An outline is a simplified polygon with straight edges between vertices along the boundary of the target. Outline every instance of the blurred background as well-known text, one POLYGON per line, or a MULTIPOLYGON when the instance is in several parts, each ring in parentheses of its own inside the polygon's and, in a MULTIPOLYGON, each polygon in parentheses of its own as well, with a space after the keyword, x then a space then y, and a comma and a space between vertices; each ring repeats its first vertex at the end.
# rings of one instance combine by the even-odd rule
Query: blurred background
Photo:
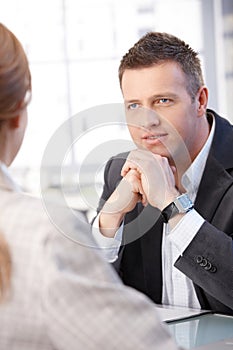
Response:
MULTIPOLYGON (((67 135, 71 144, 76 140, 70 116, 79 114, 80 129, 84 132, 89 128, 85 122, 85 114, 81 112, 96 106, 107 104, 123 103, 118 80, 118 67, 121 58, 142 35, 149 31, 163 31, 176 35, 190 44, 192 48, 200 53, 206 84, 210 90, 209 107, 214 109, 221 115, 233 122, 233 0, 60 0, 42 0, 38 1, 24 0, 0 0, 0 21, 13 31, 23 44, 29 59, 32 75, 33 95, 29 110, 29 123, 23 146, 11 169, 24 189, 35 194, 40 193, 40 174, 41 160, 46 146, 57 128, 64 122, 68 122, 67 135)), ((76 169, 85 146, 85 142, 79 147, 73 147, 65 165, 66 173, 63 185, 68 188, 73 206, 84 209, 88 206, 73 185, 72 169, 76 169)), ((55 176, 49 176, 46 185, 47 190, 59 188, 59 179, 55 176)), ((117 126, 109 133, 116 138, 124 131, 117 126)), ((96 135, 86 140, 90 147, 91 141, 96 146, 96 135)), ((48 173, 56 174, 56 170, 48 165, 48 173)), ((90 166, 87 170, 87 175, 95 169, 90 166)))

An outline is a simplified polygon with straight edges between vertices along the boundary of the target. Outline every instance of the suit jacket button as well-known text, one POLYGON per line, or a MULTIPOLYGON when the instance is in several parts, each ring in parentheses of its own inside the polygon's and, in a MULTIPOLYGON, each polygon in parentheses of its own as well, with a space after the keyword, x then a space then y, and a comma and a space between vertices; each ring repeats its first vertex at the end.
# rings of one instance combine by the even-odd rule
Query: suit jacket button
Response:
POLYGON ((212 266, 213 267, 211 263, 208 261, 206 266, 204 267, 206 271, 207 269, 207 271, 211 270, 212 266))
POLYGON ((196 261, 199 265, 203 260, 203 257, 199 255, 196 257, 196 261))
POLYGON ((208 263, 208 260, 205 258, 203 258, 202 263, 201 261, 200 266, 206 267, 208 263))
POLYGON ((212 265, 211 269, 209 270, 211 273, 215 273, 217 270, 217 268, 216 267, 212 265))

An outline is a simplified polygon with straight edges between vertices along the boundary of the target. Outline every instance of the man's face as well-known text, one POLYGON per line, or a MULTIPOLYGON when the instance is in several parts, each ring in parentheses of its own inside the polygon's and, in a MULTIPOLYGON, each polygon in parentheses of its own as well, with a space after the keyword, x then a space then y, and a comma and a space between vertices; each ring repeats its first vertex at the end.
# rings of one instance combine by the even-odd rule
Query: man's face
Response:
POLYGON ((162 64, 140 69, 128 69, 123 73, 122 82, 122 89, 126 111, 126 118, 130 134, 137 147, 149 150, 155 154, 167 157, 173 163, 179 158, 189 155, 192 161, 199 151, 200 147, 198 138, 199 128, 200 112, 198 115, 198 95, 193 103, 190 96, 187 91, 187 84, 185 75, 179 66, 173 62, 167 62, 162 64))

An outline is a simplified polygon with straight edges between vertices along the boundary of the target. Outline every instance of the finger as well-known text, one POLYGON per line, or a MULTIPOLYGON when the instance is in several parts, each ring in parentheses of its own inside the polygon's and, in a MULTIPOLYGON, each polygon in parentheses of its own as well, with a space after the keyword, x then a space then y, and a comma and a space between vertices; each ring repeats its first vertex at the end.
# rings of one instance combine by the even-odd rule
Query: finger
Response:
POLYGON ((176 172, 176 167, 174 166, 170 166, 171 169, 174 175, 176 172))
POLYGON ((130 169, 130 167, 126 167, 126 166, 122 168, 121 172, 121 176, 124 177, 126 176, 130 169))
POLYGON ((126 173, 124 177, 127 179, 131 179, 134 178, 132 179, 137 178, 134 180, 140 180, 140 175, 137 170, 129 168, 129 169, 126 173))
POLYGON ((128 161, 126 161, 122 168, 121 172, 121 176, 124 176, 122 177, 126 176, 127 173, 131 170, 137 170, 137 167, 132 162, 128 161))
POLYGON ((147 197, 145 193, 142 185, 141 180, 140 174, 137 175, 139 176, 138 179, 137 185, 138 189, 138 193, 139 193, 141 197, 141 201, 144 206, 146 206, 148 203, 147 197))
POLYGON ((142 203, 146 204, 147 202, 146 193, 145 195, 141 181, 141 177, 137 170, 131 169, 126 175, 124 178, 131 184, 132 188, 132 190, 134 193, 139 195, 139 200, 143 202, 142 203))
POLYGON ((142 195, 141 202, 143 206, 147 206, 148 205, 148 201, 145 195, 142 195))

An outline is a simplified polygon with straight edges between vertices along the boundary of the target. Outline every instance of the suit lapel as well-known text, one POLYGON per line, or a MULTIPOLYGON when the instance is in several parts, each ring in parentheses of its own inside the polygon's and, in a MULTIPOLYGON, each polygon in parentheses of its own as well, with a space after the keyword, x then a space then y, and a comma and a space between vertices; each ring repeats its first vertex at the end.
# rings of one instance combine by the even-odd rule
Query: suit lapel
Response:
MULTIPOLYGON (((215 112, 211 111, 215 115, 216 127, 215 132, 210 152, 198 191, 195 203, 194 205, 197 211, 209 222, 214 222, 214 216, 220 204, 222 199, 226 193, 228 188, 232 186, 233 180, 232 176, 227 172, 233 168, 233 157, 231 152, 233 141, 233 136, 232 127, 230 123, 220 117, 215 112)), ((210 307, 209 301, 206 296, 202 288, 194 284, 195 289, 201 306, 205 309, 210 307)))
POLYGON ((226 192, 227 188, 231 186, 233 182, 232 176, 228 174, 226 170, 223 167, 214 157, 210 155, 207 161, 206 167, 200 184, 195 203, 195 208, 207 221, 211 222, 215 213, 216 209, 217 209, 222 198, 226 192))
POLYGON ((214 111, 208 110, 210 112, 214 115, 216 125, 215 132, 210 152, 198 191, 195 203, 195 208, 207 221, 211 222, 213 218, 214 214, 220 203, 222 198, 226 192, 227 188, 232 185, 233 180, 231 175, 226 170, 233 168, 233 157, 231 152, 233 141, 233 133, 231 124, 226 120, 217 115, 214 111))

